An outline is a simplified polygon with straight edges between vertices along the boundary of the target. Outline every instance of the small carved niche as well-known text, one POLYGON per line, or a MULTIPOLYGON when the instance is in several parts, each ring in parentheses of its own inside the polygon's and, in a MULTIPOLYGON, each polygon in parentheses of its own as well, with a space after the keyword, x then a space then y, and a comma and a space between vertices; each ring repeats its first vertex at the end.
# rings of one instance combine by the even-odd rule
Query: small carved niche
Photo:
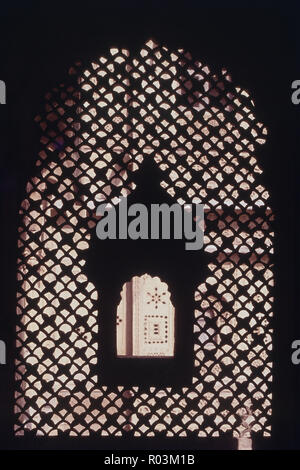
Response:
POLYGON ((123 285, 121 296, 121 301, 117 309, 116 329, 117 339, 117 356, 122 357, 170 357, 174 356, 174 332, 175 310, 170 298, 170 294, 167 284, 161 281, 159 277, 152 277, 147 274, 140 276, 135 276, 128 282, 123 285))

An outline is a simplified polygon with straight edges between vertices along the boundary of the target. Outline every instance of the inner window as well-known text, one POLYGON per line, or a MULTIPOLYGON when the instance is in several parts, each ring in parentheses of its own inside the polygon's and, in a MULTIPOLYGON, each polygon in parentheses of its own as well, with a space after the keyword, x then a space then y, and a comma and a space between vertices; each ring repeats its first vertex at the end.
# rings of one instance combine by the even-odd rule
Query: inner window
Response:
POLYGON ((117 355, 128 357, 169 357, 174 355, 174 326, 175 310, 170 299, 170 295, 167 284, 163 282, 157 277, 152 277, 147 274, 140 276, 135 276, 128 282, 123 285, 121 296, 121 301, 117 310, 117 325, 116 329, 117 339, 117 355))

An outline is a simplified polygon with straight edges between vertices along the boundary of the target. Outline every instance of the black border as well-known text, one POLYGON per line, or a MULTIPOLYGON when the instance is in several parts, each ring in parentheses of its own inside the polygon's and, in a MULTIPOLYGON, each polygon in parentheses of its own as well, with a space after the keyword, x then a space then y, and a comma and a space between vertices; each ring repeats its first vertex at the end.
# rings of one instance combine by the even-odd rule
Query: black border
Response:
POLYGON ((298 201, 297 176, 299 172, 297 156, 298 110, 290 101, 290 83, 299 77, 299 64, 296 57, 296 12, 287 6, 276 11, 268 9, 223 8, 219 7, 204 9, 195 2, 185 2, 184 7, 148 5, 139 6, 133 1, 106 11, 101 4, 56 2, 40 5, 33 2, 0 11, 0 78, 7 83, 7 105, 0 107, 1 185, 1 296, 2 300, 0 338, 6 341, 8 362, 7 366, 0 366, 0 447, 18 449, 98 449, 131 448, 206 449, 236 448, 234 439, 189 440, 183 439, 129 439, 97 438, 67 439, 55 438, 13 437, 13 374, 15 307, 15 268, 17 233, 17 214, 19 203, 23 196, 26 180, 32 172, 39 145, 39 134, 33 120, 38 110, 42 109, 44 93, 64 78, 69 66, 78 58, 84 61, 105 51, 110 45, 113 37, 116 44, 124 44, 132 49, 140 47, 142 41, 153 35, 166 42, 170 47, 183 45, 212 66, 226 65, 234 77, 234 81, 249 90, 255 98, 257 114, 270 130, 267 143, 259 152, 259 160, 265 171, 266 182, 272 193, 272 204, 276 217, 276 276, 275 303, 273 435, 270 439, 254 439, 254 448, 293 449, 300 447, 300 427, 297 419, 300 415, 299 396, 300 386, 298 368, 291 363, 291 341, 300 338, 299 318, 296 309, 296 290, 299 281, 296 267, 299 260, 299 251, 296 246, 298 201))

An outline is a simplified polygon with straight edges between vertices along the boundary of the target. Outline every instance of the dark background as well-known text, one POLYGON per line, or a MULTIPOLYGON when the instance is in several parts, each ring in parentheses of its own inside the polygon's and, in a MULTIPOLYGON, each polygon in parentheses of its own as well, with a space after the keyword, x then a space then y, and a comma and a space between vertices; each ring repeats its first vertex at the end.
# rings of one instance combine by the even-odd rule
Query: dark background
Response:
POLYGON ((271 439, 253 440, 256 449, 300 449, 300 367, 291 363, 291 342, 300 338, 300 325, 296 293, 299 287, 297 234, 299 197, 298 184, 299 165, 298 158, 299 108, 291 103, 291 82, 300 78, 299 62, 300 34, 297 30, 297 10, 286 5, 282 8, 221 8, 216 2, 213 8, 204 9, 199 2, 185 1, 179 6, 165 2, 163 7, 157 3, 125 2, 113 2, 110 10, 102 6, 102 2, 45 2, 41 4, 31 1, 6 4, 2 2, 0 10, 0 79, 5 81, 7 89, 7 104, 0 107, 0 241, 1 279, 0 338, 7 344, 7 365, 0 365, 0 448, 55 449, 79 448, 88 449, 148 449, 211 449, 236 448, 233 439, 192 440, 180 439, 166 439, 158 442, 154 439, 69 439, 13 438, 13 371, 15 332, 15 291, 18 208, 24 194, 26 181, 32 173, 39 148, 39 131, 33 119, 43 107, 45 93, 66 79, 69 67, 78 59, 84 62, 103 53, 113 45, 127 47, 132 51, 138 50, 146 39, 153 37, 167 44, 170 48, 182 46, 217 70, 224 66, 229 70, 235 83, 249 90, 255 101, 257 118, 266 125, 269 131, 267 144, 258 149, 257 155, 265 173, 266 186, 271 192, 273 209, 276 216, 276 271, 274 337, 273 431, 271 439))

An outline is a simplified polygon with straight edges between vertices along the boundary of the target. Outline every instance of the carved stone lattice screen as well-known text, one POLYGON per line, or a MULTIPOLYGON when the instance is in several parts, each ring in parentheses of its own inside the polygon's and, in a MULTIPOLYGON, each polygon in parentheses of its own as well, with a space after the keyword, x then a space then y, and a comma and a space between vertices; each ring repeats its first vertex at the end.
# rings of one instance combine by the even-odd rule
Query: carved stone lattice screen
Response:
POLYGON ((267 130, 254 116, 254 103, 247 92, 233 84, 230 74, 225 69, 218 75, 185 50, 170 50, 149 40, 133 58, 128 50, 114 48, 85 68, 79 64, 70 69, 70 84, 60 85, 46 95, 45 111, 36 118, 41 130, 41 147, 36 163, 36 173, 29 179, 20 211, 17 308, 17 344, 15 408, 15 433, 55 436, 61 433, 73 436, 188 436, 215 437, 227 434, 236 437, 248 436, 252 433, 270 436, 272 365, 271 361, 272 341, 272 217, 268 192, 263 185, 262 172, 256 157, 256 149, 265 142, 267 130), (97 205, 105 200, 117 205, 120 196, 126 196, 135 190, 135 178, 144 159, 154 159, 161 171, 161 186, 180 203, 201 202, 205 205, 205 231, 204 248, 208 261, 209 274, 195 292, 194 328, 194 369, 192 385, 183 386, 180 390, 171 387, 107 386, 101 380, 101 360, 98 356, 98 311, 101 307, 101 295, 84 272, 85 258, 97 220, 95 214, 97 205), (99 362, 99 377, 92 372, 92 367, 99 362))

